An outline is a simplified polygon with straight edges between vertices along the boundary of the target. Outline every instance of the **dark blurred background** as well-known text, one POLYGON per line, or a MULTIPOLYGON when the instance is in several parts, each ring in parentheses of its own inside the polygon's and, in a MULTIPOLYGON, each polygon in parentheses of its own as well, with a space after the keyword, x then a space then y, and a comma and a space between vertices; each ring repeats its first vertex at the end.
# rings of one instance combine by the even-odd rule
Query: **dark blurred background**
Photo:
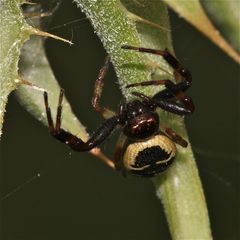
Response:
MULTIPOLYGON (((12 94, 9 100, 0 150, 1 168, 1 195, 6 197, 1 201, 1 240, 12 240, 91 239, 140 240, 170 239, 168 228, 162 208, 155 194, 154 187, 151 181, 132 177, 125 178, 109 169, 98 160, 86 153, 71 153, 68 147, 50 137, 47 129, 29 115, 16 101, 12 94), (42 177, 36 177, 39 172, 42 177)), ((189 92, 196 104, 196 111, 193 116, 186 119, 186 123, 195 154, 206 196, 214 239, 231 240, 239 239, 239 160, 239 85, 240 77, 239 66, 207 39, 172 12, 170 12, 175 50, 178 57, 193 73, 193 85, 189 92)), ((90 132, 97 128, 102 120, 91 108, 91 98, 96 77, 106 54, 90 23, 86 20, 64 25, 74 20, 85 17, 70 1, 62 1, 56 13, 45 22, 48 31, 72 40, 75 44, 71 47, 61 42, 50 39, 46 40, 46 51, 55 74, 73 107, 75 113, 90 132)), ((121 98, 113 68, 107 76, 102 102, 114 110, 117 106, 121 98)), ((102 147, 108 152, 114 147, 116 135, 102 147)))

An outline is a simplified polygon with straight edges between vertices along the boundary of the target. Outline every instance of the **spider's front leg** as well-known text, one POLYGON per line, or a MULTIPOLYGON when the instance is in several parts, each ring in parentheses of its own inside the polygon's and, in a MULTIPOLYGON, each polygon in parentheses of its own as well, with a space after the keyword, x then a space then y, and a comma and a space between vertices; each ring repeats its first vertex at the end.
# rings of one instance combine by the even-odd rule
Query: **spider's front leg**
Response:
POLYGON ((177 75, 179 75, 183 78, 182 82, 184 82, 185 87, 189 87, 191 86, 192 78, 191 74, 176 58, 176 57, 171 54, 167 49, 163 50, 151 49, 149 48, 137 47, 126 45, 122 46, 122 49, 133 50, 141 52, 153 54, 162 56, 172 67, 175 71, 177 75))
MULTIPOLYGON (((187 114, 190 113, 194 112, 195 107, 193 102, 191 98, 184 93, 191 85, 192 81, 192 77, 190 72, 166 49, 167 50, 160 50, 145 48, 137 47, 126 45, 121 47, 124 49, 134 50, 136 51, 154 54, 156 55, 160 55, 171 65, 174 70, 174 74, 177 78, 178 80, 178 76, 181 76, 182 80, 176 84, 169 80, 157 80, 149 81, 149 83, 145 82, 141 82, 136 84, 129 85, 128 87, 138 86, 157 85, 165 85, 166 89, 163 90, 156 94, 153 98, 157 101, 161 101, 161 106, 162 104, 162 100, 165 99, 169 99, 174 97, 180 101, 185 107, 187 114)), ((166 103, 163 107, 167 105, 171 106, 172 105, 172 101, 170 101, 169 104, 165 102, 166 103)), ((184 114, 179 114, 182 115, 184 114)))
POLYGON ((108 119, 92 134, 87 142, 82 141, 81 139, 69 132, 61 128, 62 106, 63 97, 64 93, 63 89, 61 89, 59 97, 59 99, 56 118, 56 123, 54 127, 54 125, 48 101, 48 96, 47 92, 44 92, 44 99, 47 117, 49 128, 50 133, 53 137, 66 144, 73 149, 73 150, 82 152, 83 151, 89 151, 95 147, 96 147, 102 143, 110 134, 118 124, 119 123, 119 119, 116 115, 108 119))
MULTIPOLYGON (((157 106, 169 112, 179 115, 184 116, 192 113, 191 111, 181 104, 171 99, 159 98, 155 98, 155 96, 160 93, 158 93, 152 98, 149 97, 141 93, 137 92, 132 92, 131 94, 140 98, 151 106, 156 108, 157 106)), ((161 91, 160 92, 161 94, 161 91)))

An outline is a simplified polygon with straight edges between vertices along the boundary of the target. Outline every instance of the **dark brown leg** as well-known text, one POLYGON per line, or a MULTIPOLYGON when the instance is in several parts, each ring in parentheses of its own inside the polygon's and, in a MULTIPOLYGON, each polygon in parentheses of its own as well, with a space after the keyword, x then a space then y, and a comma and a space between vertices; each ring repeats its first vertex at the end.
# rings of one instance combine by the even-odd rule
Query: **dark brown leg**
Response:
MULTIPOLYGON (((79 140, 81 143, 81 139, 78 138, 70 133, 65 131, 66 130, 61 129, 61 125, 62 105, 64 91, 62 88, 60 91, 58 106, 56 118, 56 125, 54 128, 54 124, 52 119, 51 110, 49 106, 48 100, 48 96, 47 92, 44 92, 44 99, 47 117, 48 124, 49 126, 49 130, 52 136, 55 138, 68 145, 73 149, 78 151, 80 149, 75 149, 75 147, 77 147, 79 140)), ((100 159, 110 167, 115 170, 115 165, 112 160, 108 159, 101 151, 99 148, 92 148, 91 153, 100 159)))
MULTIPOLYGON (((183 66, 167 49, 165 50, 158 50, 146 48, 137 47, 125 45, 126 46, 122 46, 123 49, 133 50, 141 52, 149 53, 153 54, 160 55, 172 66, 175 72, 174 74, 178 79, 178 75, 182 77, 182 81, 176 84, 169 80, 159 80, 152 81, 152 85, 156 85, 158 84, 162 85, 164 81, 165 86, 167 89, 163 92, 155 95, 154 97, 155 99, 163 96, 167 97, 166 96, 170 97, 171 95, 175 97, 181 102, 182 102, 189 111, 193 112, 195 108, 192 99, 183 92, 191 86, 192 78, 190 72, 185 68, 183 66)), ((145 82, 142 83, 145 84, 145 82)))
POLYGON ((172 141, 182 146, 182 147, 186 147, 188 146, 188 142, 186 141, 179 135, 173 130, 171 128, 164 126, 161 124, 161 128, 167 135, 172 141))
POLYGON ((119 123, 119 120, 117 116, 114 116, 108 119, 92 134, 87 142, 82 141, 82 140, 69 132, 61 128, 61 122, 62 106, 63 94, 63 90, 61 90, 60 93, 57 114, 56 119, 56 123, 55 127, 52 119, 51 112, 48 102, 48 97, 47 92, 44 92, 44 98, 49 129, 52 136, 62 142, 70 146, 73 150, 78 151, 89 151, 94 148, 96 147, 104 141, 110 134, 119 123))
POLYGON ((192 80, 192 78, 190 72, 185 68, 183 66, 167 49, 163 50, 159 50, 147 48, 137 47, 126 45, 122 46, 123 49, 133 50, 141 52, 149 53, 157 55, 161 55, 174 69, 177 73, 183 77, 186 82, 190 85, 192 80))
POLYGON ((131 94, 140 98, 145 102, 153 109, 155 109, 157 106, 167 111, 181 116, 188 115, 192 113, 189 109, 175 101, 170 99, 164 99, 160 98, 154 99, 156 98, 150 98, 147 96, 141 93, 137 92, 132 92, 131 94))
POLYGON ((61 123, 62 109, 62 105, 64 93, 64 91, 62 88, 60 91, 58 105, 56 118, 56 122, 55 131, 58 132, 60 131, 61 123))
POLYGON ((108 55, 105 60, 104 66, 101 68, 97 79, 95 83, 94 94, 92 100, 92 104, 95 110, 96 111, 101 114, 102 117, 106 119, 111 117, 116 114, 115 113, 107 108, 103 107, 100 106, 100 98, 101 96, 104 83, 103 81, 109 67, 110 59, 110 58, 108 55))
POLYGON ((47 92, 44 92, 44 100, 46 112, 48 124, 50 133, 53 134, 55 131, 55 129, 51 113, 51 110, 49 106, 48 100, 48 96, 47 92))
POLYGON ((152 99, 151 98, 147 96, 142 93, 136 92, 131 92, 131 94, 140 98, 144 101, 147 102, 151 102, 152 104, 152 99))
POLYGON ((191 98, 192 97, 187 96, 180 87, 186 87, 186 85, 181 84, 186 82, 182 82, 178 84, 175 84, 171 81, 166 81, 165 85, 166 89, 168 89, 174 96, 177 100, 178 100, 192 113, 194 112, 195 108, 194 104, 191 98))
POLYGON ((156 105, 162 109, 175 114, 182 116, 188 115, 192 113, 189 109, 174 100, 168 99, 154 99, 152 102, 156 105))
POLYGON ((149 53, 162 56, 173 68, 175 71, 177 75, 178 73, 181 77, 182 76, 184 82, 186 82, 186 84, 190 86, 192 81, 192 78, 190 72, 174 57, 167 49, 163 50, 158 50, 154 49, 137 47, 126 45, 122 46, 123 49, 133 50, 141 52, 149 53))
POLYGON ((127 85, 126 88, 134 87, 139 86, 145 86, 160 85, 164 85, 167 83, 165 82, 170 80, 149 80, 150 81, 145 81, 137 83, 127 85))

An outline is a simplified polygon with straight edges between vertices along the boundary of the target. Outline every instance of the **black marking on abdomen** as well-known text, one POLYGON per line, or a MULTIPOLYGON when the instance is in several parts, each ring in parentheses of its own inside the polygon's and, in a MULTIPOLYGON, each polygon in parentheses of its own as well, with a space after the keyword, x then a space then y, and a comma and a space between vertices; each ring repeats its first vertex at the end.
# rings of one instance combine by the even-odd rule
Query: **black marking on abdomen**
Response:
POLYGON ((143 167, 147 165, 151 165, 156 163, 157 162, 162 160, 166 160, 169 158, 170 154, 169 154, 163 150, 160 146, 155 146, 144 149, 144 150, 139 152, 136 158, 136 159, 135 163, 133 167, 139 168, 143 167))
POLYGON ((166 170, 172 163, 174 159, 174 157, 173 157, 166 162, 161 163, 161 159, 163 161, 168 159, 169 158, 171 153, 169 154, 163 150, 163 149, 158 146, 154 146, 154 147, 147 148, 140 152, 136 158, 135 164, 131 167, 133 167, 137 169, 132 169, 129 171, 133 174, 138 175, 145 177, 152 177, 157 174, 166 170), (142 167, 147 166, 148 164, 149 166, 143 169, 141 169, 142 167))

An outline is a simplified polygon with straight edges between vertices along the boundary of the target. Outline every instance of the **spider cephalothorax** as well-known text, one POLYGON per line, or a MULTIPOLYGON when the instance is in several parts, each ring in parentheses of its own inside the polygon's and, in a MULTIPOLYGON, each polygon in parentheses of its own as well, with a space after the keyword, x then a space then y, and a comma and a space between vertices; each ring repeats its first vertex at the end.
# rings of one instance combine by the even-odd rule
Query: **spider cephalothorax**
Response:
POLYGON ((48 102, 48 96, 46 92, 44 94, 45 105, 50 132, 52 136, 70 146, 73 150, 80 151, 88 151, 100 145, 118 125, 122 127, 122 133, 116 149, 112 167, 125 173, 130 173, 141 176, 150 177, 158 173, 165 171, 172 163, 176 154, 176 143, 183 147, 187 147, 187 142, 178 135, 171 129, 162 124, 156 111, 158 107, 175 114, 184 116, 190 114, 194 111, 194 105, 190 97, 184 93, 191 85, 191 73, 186 69, 166 50, 162 51, 158 50, 128 46, 124 46, 121 48, 160 55, 173 67, 176 76, 181 77, 181 81, 175 83, 169 80, 154 80, 128 85, 127 88, 136 86, 163 85, 166 87, 152 97, 145 96, 144 94, 137 92, 131 92, 138 99, 128 102, 124 101, 119 107, 117 114, 115 114, 106 108, 100 106, 99 101, 102 90, 103 82, 104 77, 107 71, 110 60, 108 56, 104 65, 100 71, 98 79, 96 81, 94 95, 92 101, 94 109, 108 119, 92 134, 87 142, 82 141, 81 139, 61 128, 61 117, 62 111, 63 89, 60 93, 59 101, 55 126, 54 126, 48 102))

